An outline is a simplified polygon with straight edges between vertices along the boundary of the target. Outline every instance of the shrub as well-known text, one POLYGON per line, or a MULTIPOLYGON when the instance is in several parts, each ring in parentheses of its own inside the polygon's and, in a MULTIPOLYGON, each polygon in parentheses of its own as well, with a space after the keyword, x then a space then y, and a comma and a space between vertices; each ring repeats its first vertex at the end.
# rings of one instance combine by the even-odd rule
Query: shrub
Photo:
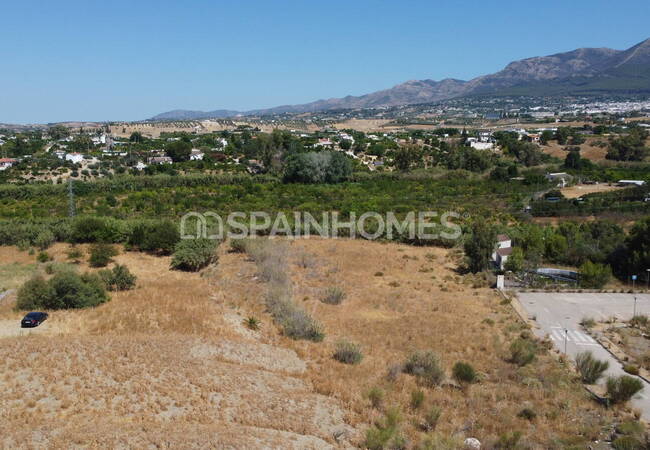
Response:
POLYGON ((440 364, 438 356, 433 351, 418 351, 411 354, 407 359, 403 367, 403 372, 414 375, 426 385, 431 386, 439 385, 444 379, 444 372, 440 364))
POLYGON ((584 317, 581 321, 580 323, 585 329, 589 329, 594 327, 596 324, 595 320, 592 318, 588 317, 584 317))
POLYGON ((171 254, 177 244, 180 240, 180 235, 177 226, 171 221, 164 220, 155 222, 145 222, 135 225, 132 230, 127 242, 130 247, 145 252, 151 252, 166 255, 171 254))
POLYGON ((517 417, 519 417, 529 421, 533 421, 537 416, 536 412, 533 409, 529 408, 523 408, 517 415, 517 417))
POLYGON ((436 406, 432 406, 425 414, 421 424, 421 428, 426 432, 434 431, 436 427, 440 418, 441 413, 441 409, 436 406))
POLYGON ((411 392, 410 403, 411 408, 415 410, 419 409, 422 405, 423 404, 425 399, 425 395, 423 391, 419 390, 416 390, 411 392))
POLYGON ((498 440, 495 444, 495 449, 508 450, 514 450, 519 448, 519 441, 521 440, 522 434, 520 431, 511 431, 513 432, 508 432, 501 435, 498 440))
POLYGON ((477 375, 475 370, 470 364, 462 362, 458 362, 453 366, 452 371, 453 377, 459 382, 469 383, 473 383, 477 380, 477 375))
POLYGON ((612 403, 624 403, 631 399, 634 395, 643 389, 643 383, 638 379, 627 375, 623 375, 618 377, 609 377, 606 384, 607 390, 607 395, 612 403))
POLYGON ((612 274, 610 266, 591 262, 592 261, 587 261, 580 266, 579 273, 580 271, 579 280, 580 286, 584 288, 600 289, 607 284, 612 274))
POLYGON ((66 256, 67 254, 67 259, 71 261, 75 264, 79 264, 83 254, 80 249, 74 246, 67 251, 66 256))
POLYGON ((55 241, 55 237, 53 233, 49 230, 43 230, 34 238, 33 244, 40 250, 44 250, 50 247, 55 241))
POLYGON ((577 368, 583 382, 587 384, 595 384, 602 376, 609 366, 609 362, 597 360, 590 351, 578 353, 575 359, 577 368))
POLYGON ((616 439, 612 442, 612 448, 615 450, 637 450, 646 448, 641 440, 633 436, 623 436, 616 439))
POLYGON ((218 243, 214 240, 203 238, 198 239, 186 239, 182 240, 176 244, 172 259, 171 265, 172 269, 188 271, 197 271, 217 261, 218 257, 216 251, 218 243))
POLYGON ((136 284, 137 277, 129 271, 126 265, 121 265, 117 264, 113 268, 100 271, 99 275, 109 291, 123 291, 133 289, 136 284))
POLYGON ((251 316, 244 320, 244 325, 249 329, 255 331, 259 329, 261 324, 261 322, 256 318, 252 316, 251 316))
POLYGON ((371 403, 372 407, 378 409, 382 406, 384 398, 384 391, 378 387, 372 387, 368 392, 367 396, 371 403))
POLYGON ((349 364, 356 364, 360 363, 363 358, 363 354, 359 345, 348 341, 341 341, 336 344, 336 350, 333 355, 334 359, 342 363, 349 364))
POLYGON ((36 258, 38 262, 43 263, 50 261, 53 259, 46 251, 43 251, 39 252, 36 258))
POLYGON ((402 419, 398 409, 392 408, 387 411, 383 420, 376 424, 367 431, 366 436, 365 447, 371 450, 394 449, 401 449, 406 448, 406 441, 399 431, 399 425, 402 419))
POLYGON ((19 290, 17 304, 18 309, 64 309, 96 306, 108 300, 103 283, 97 275, 93 274, 80 275, 72 271, 59 271, 48 282, 38 277, 26 282, 19 290))
POLYGON ((649 320, 648 316, 644 315, 635 315, 630 321, 630 325, 634 327, 640 328, 644 328, 648 326, 649 322, 649 320))
POLYGON ((32 310, 42 308, 54 295, 53 287, 41 277, 34 277, 24 283, 18 291, 17 298, 16 308, 20 310, 32 310))
POLYGON ((245 253, 246 251, 246 240, 244 239, 231 239, 230 242, 230 251, 233 253, 245 253))
POLYGON ((273 291, 267 293, 267 299, 266 303, 269 310, 274 318, 283 329, 283 333, 289 337, 296 340, 301 339, 310 340, 315 342, 319 342, 323 340, 325 336, 322 330, 322 325, 301 308, 293 303, 290 298, 280 295, 273 291))
POLYGON ((109 244, 101 243, 92 244, 89 250, 90 255, 89 260, 89 265, 92 267, 106 267, 114 256, 116 256, 118 253, 115 247, 109 244))
POLYGON ((623 366, 623 370, 628 373, 632 375, 639 375, 639 369, 637 366, 630 364, 626 364, 623 366))
POLYGON ((345 292, 341 288, 337 287, 328 287, 325 291, 321 299, 322 302, 327 304, 334 305, 338 305, 342 303, 346 296, 345 292))
POLYGON ((520 366, 524 366, 534 361, 537 348, 534 342, 526 339, 518 338, 514 341, 513 341, 510 347, 510 362, 514 363, 520 366))

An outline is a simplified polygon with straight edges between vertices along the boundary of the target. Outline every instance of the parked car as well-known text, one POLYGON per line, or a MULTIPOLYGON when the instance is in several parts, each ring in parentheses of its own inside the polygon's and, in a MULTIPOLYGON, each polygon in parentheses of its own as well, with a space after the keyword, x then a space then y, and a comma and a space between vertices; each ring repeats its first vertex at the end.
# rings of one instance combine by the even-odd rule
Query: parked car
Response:
POLYGON ((26 328, 37 327, 42 323, 48 318, 48 314, 43 312, 29 312, 21 321, 21 327, 26 328))

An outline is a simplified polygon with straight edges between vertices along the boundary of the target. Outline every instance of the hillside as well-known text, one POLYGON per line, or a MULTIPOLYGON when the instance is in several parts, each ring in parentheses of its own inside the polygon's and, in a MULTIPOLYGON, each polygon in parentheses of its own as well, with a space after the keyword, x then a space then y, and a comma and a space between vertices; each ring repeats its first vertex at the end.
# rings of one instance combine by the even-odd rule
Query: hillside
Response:
MULTIPOLYGON (((202 446, 234 448, 341 448, 361 446, 367 429, 394 408, 400 409, 399 432, 410 443, 432 442, 433 448, 456 448, 465 437, 478 437, 489 449, 503 436, 518 430, 523 433, 521 444, 536 448, 559 448, 569 445, 583 446, 599 437, 612 415, 591 401, 575 378, 543 349, 534 362, 522 368, 507 361, 509 343, 527 331, 510 306, 477 278, 457 275, 458 253, 443 249, 347 240, 310 240, 276 245, 287 245, 294 299, 322 323, 327 337, 321 342, 294 341, 280 334, 261 301, 266 287, 248 256, 221 248, 219 265, 199 275, 168 271, 169 259, 124 252, 115 259, 129 266, 139 277, 137 290, 114 294, 111 301, 95 309, 52 312, 50 321, 31 332, 21 332, 17 325, 20 314, 12 310, 12 294, 0 306, 0 326, 5 332, 0 351, 5 370, 0 382, 0 447, 61 447, 73 442, 80 447, 155 447, 202 446), (401 364, 413 350, 432 350, 439 355, 448 380, 438 387, 421 386, 414 377, 400 371, 401 364), (357 365, 344 365, 332 359, 334 345, 343 338, 360 344, 365 358, 357 365), (467 361, 479 370, 480 382, 461 387, 449 377, 454 362, 467 361), (321 303, 323 292, 335 285, 347 294, 340 306, 321 303), (434 405, 442 411, 434 431, 420 428, 425 415, 434 405), (252 315, 262 322, 258 332, 245 328, 242 321, 252 315), (537 414, 534 424, 517 414, 526 406, 537 414), (413 408, 411 397, 413 392, 423 392, 423 405, 413 408)), ((34 258, 13 248, 1 247, 2 264, 26 263, 34 258)), ((62 262, 67 246, 59 243, 49 252, 62 262)))
POLYGON ((151 120, 162 120, 216 118, 238 115, 258 115, 288 113, 298 113, 346 109, 379 108, 440 101, 463 96, 486 95, 581 95, 604 94, 650 94, 650 38, 626 50, 617 50, 606 48, 582 48, 567 52, 539 57, 534 57, 512 62, 501 71, 466 81, 450 78, 438 81, 428 79, 408 81, 388 89, 359 96, 326 99, 300 105, 285 105, 272 108, 241 112, 222 110, 208 112, 184 110, 176 110, 154 116, 151 120))

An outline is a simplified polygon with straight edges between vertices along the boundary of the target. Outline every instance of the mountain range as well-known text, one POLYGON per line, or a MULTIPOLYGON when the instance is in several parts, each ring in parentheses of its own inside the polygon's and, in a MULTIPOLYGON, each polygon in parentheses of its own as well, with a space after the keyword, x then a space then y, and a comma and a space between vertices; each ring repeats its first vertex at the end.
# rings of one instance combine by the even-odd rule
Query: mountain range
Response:
POLYGON ((407 81, 391 88, 364 95, 326 99, 299 105, 285 105, 272 108, 247 111, 220 110, 210 111, 174 110, 157 115, 151 120, 183 120, 232 117, 238 115, 259 115, 289 113, 305 113, 331 110, 377 108, 434 102, 467 96, 494 96, 517 95, 543 96, 564 95, 607 95, 650 94, 650 38, 626 50, 616 50, 608 48, 582 48, 568 52, 540 57, 534 57, 512 62, 499 72, 478 77, 468 81, 449 78, 438 81, 428 79, 407 81))

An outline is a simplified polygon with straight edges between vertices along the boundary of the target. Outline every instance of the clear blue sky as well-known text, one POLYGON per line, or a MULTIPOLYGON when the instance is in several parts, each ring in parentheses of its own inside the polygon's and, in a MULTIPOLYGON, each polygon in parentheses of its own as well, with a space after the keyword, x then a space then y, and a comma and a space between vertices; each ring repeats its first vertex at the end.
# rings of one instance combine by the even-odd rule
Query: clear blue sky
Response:
POLYGON ((516 1, 404 1, 360 0, 318 2, 314 1, 147 1, 4 1, 0 5, 0 122, 29 123, 74 120, 140 120, 171 109, 232 109, 241 110, 307 102, 322 98, 365 94, 411 79, 469 78, 499 70, 512 60, 587 47, 627 48, 650 37, 650 0, 617 1, 583 0, 534 2, 516 1))

